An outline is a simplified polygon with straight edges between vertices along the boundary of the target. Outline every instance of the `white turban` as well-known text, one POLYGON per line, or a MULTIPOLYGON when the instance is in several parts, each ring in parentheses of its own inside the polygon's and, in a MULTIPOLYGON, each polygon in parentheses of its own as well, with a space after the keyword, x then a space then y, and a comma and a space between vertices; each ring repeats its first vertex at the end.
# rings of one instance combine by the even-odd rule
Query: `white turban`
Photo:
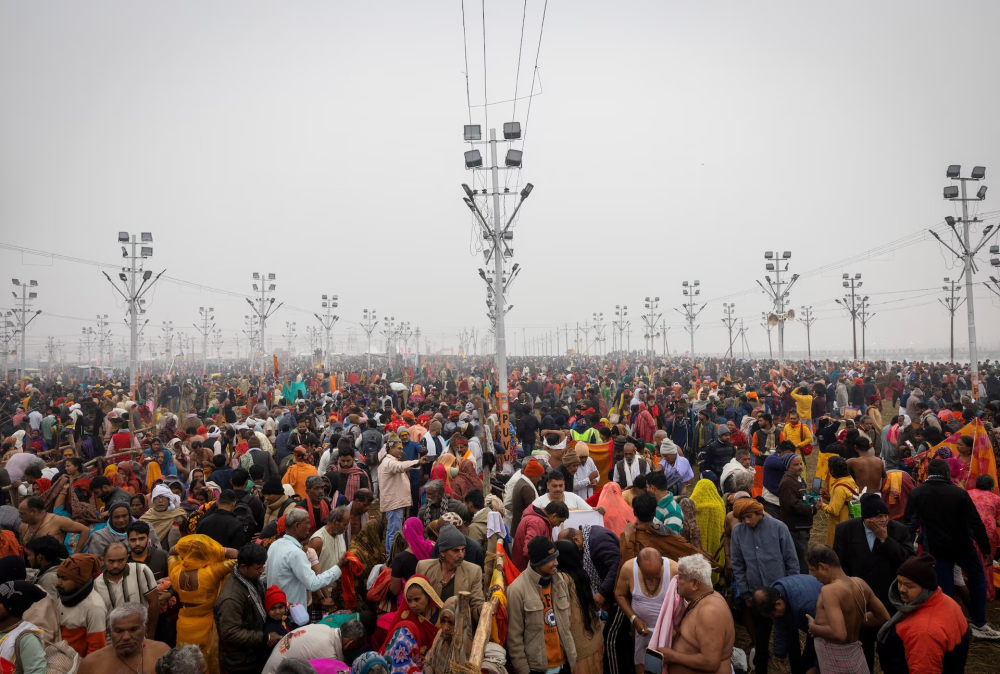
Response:
POLYGON ((169 502, 167 508, 168 512, 180 506, 180 498, 168 488, 162 484, 155 486, 151 494, 151 500, 153 500, 160 496, 167 497, 169 502))

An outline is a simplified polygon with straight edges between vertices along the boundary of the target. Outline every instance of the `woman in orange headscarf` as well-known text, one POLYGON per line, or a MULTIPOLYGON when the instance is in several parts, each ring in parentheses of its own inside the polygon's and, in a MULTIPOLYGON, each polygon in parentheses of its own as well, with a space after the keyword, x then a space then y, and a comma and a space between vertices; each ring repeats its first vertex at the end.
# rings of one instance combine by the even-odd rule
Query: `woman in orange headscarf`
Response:
POLYGON ((610 482, 602 488, 597 507, 603 507, 605 511, 604 516, 604 527, 621 537, 626 525, 636 520, 634 513, 624 501, 620 486, 614 482, 610 482))
POLYGON ((225 548, 208 536, 195 534, 182 537, 174 549, 175 554, 168 558, 169 575, 172 587, 177 594, 182 607, 179 612, 176 627, 177 645, 193 644, 199 647, 208 666, 208 674, 219 674, 218 636, 214 618, 214 605, 222 584, 236 563, 237 550, 225 548))

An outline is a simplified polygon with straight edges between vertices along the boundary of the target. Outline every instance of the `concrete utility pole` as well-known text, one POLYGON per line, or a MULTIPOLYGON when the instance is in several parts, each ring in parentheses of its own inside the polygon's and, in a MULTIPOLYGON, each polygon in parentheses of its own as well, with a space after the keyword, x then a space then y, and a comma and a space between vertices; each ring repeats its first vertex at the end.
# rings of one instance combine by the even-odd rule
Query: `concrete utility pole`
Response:
POLYGON ((707 304, 702 304, 699 309, 695 299, 700 293, 700 280, 695 280, 691 282, 687 281, 682 281, 682 288, 683 294, 689 301, 681 305, 685 311, 675 310, 685 318, 688 324, 685 329, 689 332, 690 340, 690 357, 694 357, 695 353, 694 344, 694 336, 696 331, 699 326, 695 326, 695 321, 698 315, 703 311, 707 304))
POLYGON ((90 366, 92 347, 96 339, 96 334, 93 329, 93 328, 89 326, 85 328, 81 328, 82 341, 86 349, 88 367, 90 366))
MULTIPOLYGON (((624 332, 626 328, 630 326, 630 322, 626 320, 628 305, 615 305, 615 319, 612 323, 613 330, 613 350, 617 351, 619 365, 621 364, 622 356, 624 349, 624 332), (617 334, 617 343, 614 339, 617 334)), ((568 334, 567 336, 567 350, 568 348, 568 334)))
MULTIPOLYGON (((970 237, 970 226, 979 222, 979 218, 968 219, 968 201, 984 201, 987 187, 981 185, 975 197, 967 197, 967 181, 977 182, 985 178, 985 166, 975 166, 968 178, 960 177, 961 169, 960 165, 949 165, 946 172, 946 177, 960 182, 961 188, 959 197, 959 188, 952 185, 944 188, 943 197, 947 200, 961 202, 963 215, 960 221, 963 226, 963 233, 959 235, 955 225, 956 219, 949 216, 944 219, 955 234, 962 252, 960 253, 943 241, 937 233, 931 230, 931 234, 963 262, 966 292, 972 397, 977 400, 979 396, 978 375, 978 359, 973 292, 973 280, 972 275, 975 268, 975 256, 984 245, 995 225, 989 225, 984 229, 981 240, 973 248, 970 237)), ((994 266, 1000 266, 1000 259, 995 258, 990 262, 994 266)), ((1000 252, 1000 247, 992 246, 990 252, 995 253, 1000 252)))
POLYGON ((780 366, 784 361, 784 322, 794 318, 794 311, 790 310, 786 313, 785 308, 790 290, 799 277, 799 274, 793 274, 790 280, 782 280, 782 273, 787 272, 789 268, 790 251, 782 251, 780 259, 777 251, 766 251, 764 254, 766 271, 775 273, 774 282, 768 274, 765 278, 768 285, 766 289, 758 279, 758 284, 772 300, 774 308, 773 313, 766 317, 767 323, 778 326, 778 343, 779 349, 778 360, 780 366))
POLYGON ((358 324, 366 331, 368 340, 367 353, 367 370, 371 371, 371 340, 372 334, 379 322, 377 319, 375 309, 363 309, 363 322, 358 324))
POLYGON ((852 319, 853 349, 853 359, 857 362, 857 333, 856 326, 858 314, 858 309, 856 305, 856 290, 863 285, 860 273, 855 273, 853 277, 847 273, 843 273, 842 287, 850 289, 850 296, 845 295, 843 301, 836 299, 835 301, 847 310, 852 319))
MULTIPOLYGON (((603 356, 606 352, 606 350, 603 345, 606 341, 603 336, 603 332, 606 326, 604 325, 603 312, 593 312, 594 328, 597 340, 599 344, 598 353, 603 356)), ((551 347, 551 334, 550 336, 550 349, 551 347)))
POLYGON ((323 361, 325 366, 329 371, 330 367, 331 336, 333 327, 340 317, 332 314, 332 309, 338 308, 339 295, 330 295, 322 294, 322 308, 327 311, 321 317, 317 312, 314 315, 322 326, 326 336, 323 361))
POLYGON ((421 331, 419 325, 418 325, 415 331, 415 338, 414 361, 414 366, 415 368, 419 367, 420 343, 421 331))
POLYGON ((870 319, 874 317, 876 313, 868 313, 868 305, 869 297, 866 296, 860 300, 859 315, 859 319, 862 325, 862 361, 865 361, 865 335, 867 323, 870 319))
POLYGON ((253 290, 260 295, 256 304, 248 298, 246 300, 253 310, 259 324, 258 331, 258 340, 262 357, 267 353, 265 336, 266 322, 283 304, 283 302, 274 307, 275 300, 273 296, 268 297, 269 293, 273 293, 276 287, 275 281, 277 276, 273 273, 263 273, 253 272, 252 279, 260 283, 253 283, 253 290))
POLYGON ((288 355, 288 365, 291 366, 293 359, 292 346, 296 339, 296 330, 297 322, 286 322, 286 331, 282 338, 286 339, 288 355))
MULTIPOLYGON (((948 310, 950 317, 950 362, 954 364, 954 330, 955 314, 957 310, 965 300, 956 296, 960 286, 959 282, 946 277, 942 280, 948 285, 943 286, 943 290, 947 293, 945 300, 939 298, 939 302, 948 310)), ((987 284, 987 288, 991 287, 987 284)))
POLYGON ((213 314, 215 307, 209 307, 206 311, 205 307, 199 307, 199 311, 202 321, 202 326, 194 325, 195 329, 202 335, 203 341, 203 374, 207 374, 207 353, 209 336, 215 328, 215 322, 210 327, 207 322, 216 320, 213 314))
POLYGON ((731 363, 734 359, 733 348, 734 341, 733 336, 733 330, 736 320, 734 316, 735 308, 735 303, 724 303, 723 308, 725 316, 722 321, 727 328, 729 336, 729 347, 727 352, 730 357, 731 363))
POLYGON ((223 343, 223 339, 221 330, 216 329, 213 334, 213 346, 215 347, 217 354, 217 370, 221 365, 221 348, 223 343))
POLYGON ((813 307, 811 306, 804 306, 800 307, 803 314, 801 321, 805 324, 807 331, 807 359, 811 362, 811 325, 817 320, 813 315, 813 307))
POLYGON ((741 351, 741 358, 746 359, 748 353, 752 359, 752 354, 750 351, 746 336, 746 329, 743 324, 743 320, 741 317, 740 321, 740 325, 739 334, 742 342, 741 351))
POLYGON ((13 285, 21 289, 21 296, 18 298, 17 293, 12 293, 16 299, 20 300, 20 307, 13 310, 18 322, 17 332, 20 336, 21 345, 17 353, 21 380, 25 377, 26 359, 26 331, 29 324, 40 314, 41 310, 30 313, 31 302, 37 298, 37 293, 29 288, 37 288, 38 284, 36 280, 31 280, 27 283, 20 283, 18 279, 12 279, 13 285))
MULTIPOLYGON (((509 413, 505 315, 514 306, 506 304, 505 296, 520 268, 516 263, 512 268, 509 279, 505 274, 505 260, 513 257, 513 250, 508 243, 514 238, 510 228, 520 208, 533 189, 533 185, 528 182, 520 192, 512 192, 500 184, 496 130, 489 129, 489 140, 491 165, 483 168, 481 155, 478 148, 465 152, 466 168, 475 171, 490 171, 491 189, 473 190, 466 184, 461 185, 467 196, 463 200, 475 216, 480 227, 482 240, 489 243, 483 252, 486 264, 492 259, 494 264, 492 292, 487 295, 488 316, 494 327, 497 346, 496 360, 498 385, 498 417, 502 443, 505 450, 509 449, 510 441, 508 417, 509 413), (502 221, 503 213, 500 206, 501 197, 516 197, 520 195, 519 199, 506 223, 502 221), (487 196, 492 201, 492 224, 488 221, 477 201, 478 197, 486 206, 487 196)), ((522 150, 507 149, 503 170, 518 170, 522 165, 522 150)), ((508 122, 503 125, 504 141, 509 142, 521 139, 521 127, 519 122, 508 122)), ((473 144, 482 144, 480 127, 470 125, 466 127, 465 140, 473 144)), ((480 277, 487 278, 484 271, 480 269, 480 277)))

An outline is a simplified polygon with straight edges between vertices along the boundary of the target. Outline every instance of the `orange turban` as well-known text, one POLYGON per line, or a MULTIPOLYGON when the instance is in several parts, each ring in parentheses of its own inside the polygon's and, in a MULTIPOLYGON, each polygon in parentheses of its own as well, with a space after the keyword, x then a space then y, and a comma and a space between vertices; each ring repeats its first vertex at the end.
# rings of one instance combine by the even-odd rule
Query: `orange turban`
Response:
POLYGON ((764 512, 763 505, 754 499, 750 498, 743 498, 736 501, 733 507, 733 513, 737 520, 742 520, 746 515, 753 514, 760 514, 764 512))
POLYGON ((529 477, 538 477, 544 475, 544 469, 540 463, 535 459, 531 457, 523 470, 523 474, 529 477))

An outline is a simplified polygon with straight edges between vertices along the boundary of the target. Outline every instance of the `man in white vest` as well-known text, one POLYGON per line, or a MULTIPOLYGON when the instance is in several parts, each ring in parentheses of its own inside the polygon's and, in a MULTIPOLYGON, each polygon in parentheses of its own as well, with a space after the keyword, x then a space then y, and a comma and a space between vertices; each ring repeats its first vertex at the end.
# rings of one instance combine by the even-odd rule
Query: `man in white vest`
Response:
MULTIPOLYGON (((332 510, 329 515, 326 524, 311 535, 308 544, 317 554, 321 573, 335 566, 339 566, 347 550, 347 545, 344 533, 350 525, 351 516, 349 506, 340 506, 332 510)), ((323 592, 325 597, 329 597, 329 586, 323 592)))

